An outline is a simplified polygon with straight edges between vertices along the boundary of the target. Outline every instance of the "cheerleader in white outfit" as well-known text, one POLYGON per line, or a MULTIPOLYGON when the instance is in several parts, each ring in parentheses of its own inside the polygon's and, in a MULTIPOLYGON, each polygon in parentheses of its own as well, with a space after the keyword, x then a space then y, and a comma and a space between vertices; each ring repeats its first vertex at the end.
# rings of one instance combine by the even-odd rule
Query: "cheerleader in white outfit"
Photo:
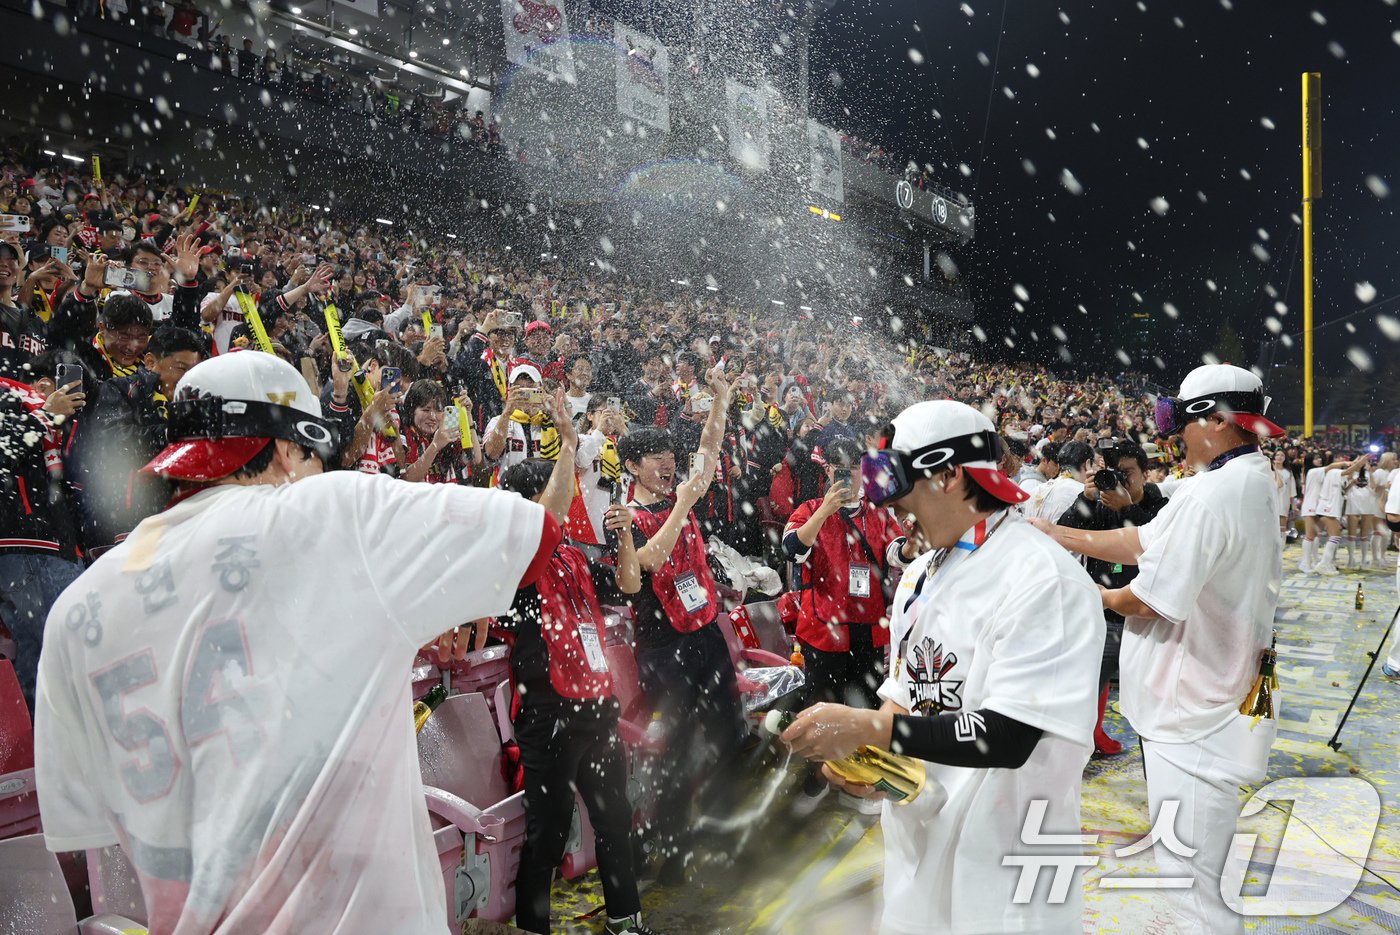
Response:
POLYGON ((1316 541, 1321 528, 1318 520, 1317 507, 1326 470, 1323 455, 1319 453, 1309 454, 1305 463, 1307 468, 1305 476, 1300 507, 1300 515, 1304 522, 1304 537, 1302 555, 1299 564, 1299 571, 1305 574, 1311 573, 1320 560, 1320 549, 1316 541))
POLYGON ((1321 556, 1312 569, 1313 573, 1329 577, 1340 574, 1335 564, 1336 553, 1342 542, 1342 520, 1345 508, 1345 469, 1349 469, 1350 463, 1345 461, 1336 461, 1323 469, 1315 507, 1316 523, 1327 540, 1321 551, 1321 556))
POLYGON ((1377 504, 1370 474, 1371 458, 1363 455, 1355 462, 1361 466, 1354 472, 1348 471, 1344 497, 1347 533, 1348 570, 1368 568, 1372 565, 1369 547, 1377 504))

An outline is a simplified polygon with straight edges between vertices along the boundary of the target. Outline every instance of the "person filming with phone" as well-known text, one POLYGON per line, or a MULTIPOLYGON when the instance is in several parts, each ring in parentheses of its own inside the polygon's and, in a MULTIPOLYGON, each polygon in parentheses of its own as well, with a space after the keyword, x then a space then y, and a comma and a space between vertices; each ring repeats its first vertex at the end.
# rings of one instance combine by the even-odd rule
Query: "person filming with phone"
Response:
POLYGON ((546 451, 546 445, 552 438, 557 445, 558 434, 553 422, 544 410, 546 395, 542 387, 542 377, 538 368, 530 363, 518 363, 510 370, 509 389, 503 413, 492 418, 488 425, 482 443, 486 457, 496 463, 496 478, 515 465, 531 458, 544 456, 552 459, 555 453, 546 451))

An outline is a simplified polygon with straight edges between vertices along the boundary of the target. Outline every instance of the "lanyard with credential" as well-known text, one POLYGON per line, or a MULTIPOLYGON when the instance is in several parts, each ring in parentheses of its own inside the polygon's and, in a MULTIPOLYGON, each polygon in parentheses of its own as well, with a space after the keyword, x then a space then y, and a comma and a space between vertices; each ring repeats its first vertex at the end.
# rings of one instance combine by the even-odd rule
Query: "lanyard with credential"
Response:
MULTIPOLYGON (((1009 515, 1009 511, 1004 513, 990 530, 986 530, 986 520, 980 521, 974 529, 973 540, 967 543, 960 539, 951 549, 940 550, 921 575, 915 585, 913 593, 904 605, 905 614, 919 597, 926 582, 939 571, 953 550, 961 550, 969 552, 968 560, 982 547, 1001 526, 1009 515)), ((901 640, 894 662, 894 677, 898 677, 913 629, 912 624, 901 640)))

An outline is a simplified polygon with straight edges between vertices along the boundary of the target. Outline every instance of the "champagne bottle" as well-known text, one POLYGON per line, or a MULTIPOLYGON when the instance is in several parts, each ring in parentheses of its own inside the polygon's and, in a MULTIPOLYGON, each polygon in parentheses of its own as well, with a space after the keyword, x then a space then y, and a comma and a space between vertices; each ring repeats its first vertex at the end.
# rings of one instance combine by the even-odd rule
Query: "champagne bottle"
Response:
MULTIPOLYGON (((926 773, 923 761, 911 757, 894 754, 876 747, 862 746, 846 757, 825 763, 835 773, 848 782, 869 785, 884 793, 897 804, 906 804, 914 800, 925 787, 926 773)), ((792 712, 769 711, 763 722, 764 729, 775 736, 780 734, 796 719, 792 712)))
POLYGON ((1261 719, 1272 719, 1276 718, 1274 695, 1278 688, 1276 669, 1277 652, 1275 647, 1276 635, 1271 646, 1262 652, 1259 673, 1254 684, 1238 710, 1240 714, 1252 717, 1251 731, 1261 719))
POLYGON ((432 687, 424 697, 414 703, 413 712, 415 727, 415 732, 420 732, 431 714, 449 696, 446 686, 439 684, 432 687))

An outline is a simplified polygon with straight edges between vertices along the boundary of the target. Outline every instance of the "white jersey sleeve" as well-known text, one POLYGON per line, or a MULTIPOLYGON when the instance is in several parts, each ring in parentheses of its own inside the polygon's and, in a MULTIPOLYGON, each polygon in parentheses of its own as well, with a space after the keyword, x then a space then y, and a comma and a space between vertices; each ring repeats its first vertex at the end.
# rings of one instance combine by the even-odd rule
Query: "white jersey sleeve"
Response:
POLYGON ((445 484, 421 485, 402 483, 386 477, 365 475, 354 489, 353 510, 359 537, 357 559, 364 563, 366 573, 388 616, 416 646, 425 643, 451 627, 476 619, 504 614, 513 602, 520 579, 538 551, 545 509, 517 494, 445 484))
POLYGON ((1226 546, 1226 526, 1195 494, 1194 485, 1185 485, 1151 523, 1137 529, 1143 550, 1138 563, 1139 573, 1129 586, 1134 594, 1164 619, 1176 624, 1184 623, 1213 572, 1226 546))
MULTIPOLYGON (((42 746, 44 755, 39 774, 45 805, 42 815, 46 845, 52 851, 75 851, 105 847, 120 843, 103 802, 101 783, 95 781, 90 764, 100 762, 89 748, 91 737, 76 726, 83 724, 82 708, 68 662, 66 644, 60 641, 49 641, 40 660, 41 673, 35 697, 35 725, 36 747, 42 746)), ((65 616, 82 626, 86 624, 86 605, 78 604, 65 616)), ((50 619, 46 626, 63 626, 65 621, 50 619)))

